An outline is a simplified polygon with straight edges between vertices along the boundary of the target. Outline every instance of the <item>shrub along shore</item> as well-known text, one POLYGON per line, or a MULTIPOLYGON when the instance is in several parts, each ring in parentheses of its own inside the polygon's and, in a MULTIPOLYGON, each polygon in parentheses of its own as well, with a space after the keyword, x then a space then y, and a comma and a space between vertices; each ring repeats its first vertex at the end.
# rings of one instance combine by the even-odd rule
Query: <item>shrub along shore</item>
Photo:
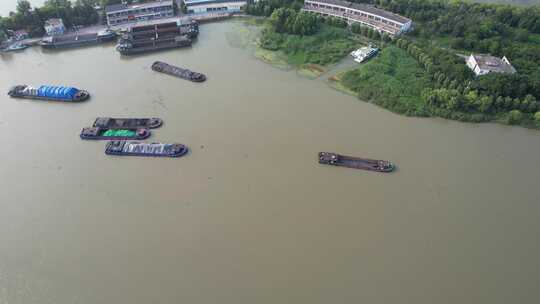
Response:
POLYGON ((323 18, 301 11, 302 2, 285 0, 261 0, 245 8, 248 14, 268 17, 268 23, 262 31, 259 45, 263 50, 283 53, 289 64, 300 67, 310 64, 325 66, 338 62, 359 44, 358 36, 375 42, 382 50, 379 56, 337 77, 340 86, 357 94, 360 99, 377 104, 394 112, 414 116, 437 116, 461 121, 480 122, 493 121, 540 129, 540 15, 540 5, 526 8, 495 4, 482 4, 463 2, 449 2, 434 0, 363 0, 355 2, 369 3, 412 18, 415 23, 414 31, 394 39, 365 27, 354 25, 348 27, 345 22, 334 18, 323 18), (465 64, 464 56, 472 53, 489 53, 497 57, 507 56, 519 73, 511 75, 494 73, 476 78, 465 64))

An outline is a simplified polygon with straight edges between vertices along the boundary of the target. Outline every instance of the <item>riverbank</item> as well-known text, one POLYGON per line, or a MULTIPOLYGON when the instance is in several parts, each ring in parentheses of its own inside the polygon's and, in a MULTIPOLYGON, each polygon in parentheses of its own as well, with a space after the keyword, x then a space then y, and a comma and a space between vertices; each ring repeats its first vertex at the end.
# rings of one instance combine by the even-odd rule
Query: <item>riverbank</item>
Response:
MULTIPOLYGON (((540 129, 540 115, 531 110, 524 111, 514 108, 499 108, 494 97, 479 94, 476 90, 469 90, 467 95, 461 91, 447 93, 446 88, 439 84, 427 70, 410 53, 397 39, 389 43, 353 34, 344 28, 322 24, 320 30, 312 35, 296 35, 284 33, 277 33, 269 23, 259 21, 258 26, 262 26, 257 41, 256 57, 279 68, 295 68, 301 75, 311 78, 316 78, 327 72, 335 64, 348 55, 351 50, 362 45, 375 42, 382 50, 380 55, 363 64, 334 76, 329 79, 332 87, 349 94, 353 94, 362 100, 376 104, 393 112, 409 116, 428 117, 436 117, 469 122, 496 122, 506 124, 518 125, 529 128, 540 129), (446 99, 456 98, 454 106, 433 102, 433 98, 446 99)), ((460 61, 454 64, 465 66, 464 59, 460 61)), ((516 101, 520 106, 522 101, 516 101)))

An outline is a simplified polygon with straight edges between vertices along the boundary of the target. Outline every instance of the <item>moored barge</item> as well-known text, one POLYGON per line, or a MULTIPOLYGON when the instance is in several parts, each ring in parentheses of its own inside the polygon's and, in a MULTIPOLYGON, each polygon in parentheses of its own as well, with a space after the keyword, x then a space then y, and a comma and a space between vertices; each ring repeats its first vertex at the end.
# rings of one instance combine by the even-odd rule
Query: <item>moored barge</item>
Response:
POLYGON ((147 138, 152 134, 148 129, 142 128, 133 130, 129 129, 111 129, 95 127, 91 127, 89 128, 83 128, 80 135, 80 139, 91 140, 142 140, 147 138))
POLYGON ((87 91, 78 89, 73 87, 53 86, 43 85, 38 88, 36 88, 26 85, 18 85, 11 88, 8 93, 9 96, 15 98, 22 98, 42 100, 53 101, 63 101, 74 102, 83 101, 89 98, 91 96, 87 91))
POLYGON ((383 160, 377 160, 347 156, 342 155, 334 153, 324 152, 319 152, 319 163, 322 164, 337 166, 374 171, 387 173, 395 170, 395 165, 391 162, 383 160))
POLYGON ((139 26, 135 26, 129 29, 129 31, 123 34, 116 48, 118 52, 123 55, 132 55, 149 52, 191 46, 193 40, 198 34, 198 25, 194 24, 182 25, 175 22, 167 22, 167 23, 139 26))
POLYGON ((130 130, 142 128, 152 129, 160 127, 163 123, 163 120, 159 118, 117 118, 103 117, 99 117, 94 121, 93 127, 103 128, 110 129, 130 129, 130 130))
POLYGON ((97 33, 75 34, 70 35, 54 36, 48 36, 43 38, 39 43, 42 48, 49 49, 55 49, 66 48, 79 47, 96 44, 102 43, 111 42, 115 40, 117 36, 116 32, 109 29, 105 29, 97 33))
POLYGON ((194 72, 188 69, 185 69, 164 63, 165 62, 156 61, 151 65, 152 70, 180 78, 191 81, 196 82, 202 82, 206 80, 206 76, 202 73, 194 72))
POLYGON ((184 155, 188 152, 188 148, 184 145, 180 144, 154 143, 144 143, 133 141, 109 141, 106 146, 105 153, 109 155, 130 156, 160 157, 180 157, 184 155))

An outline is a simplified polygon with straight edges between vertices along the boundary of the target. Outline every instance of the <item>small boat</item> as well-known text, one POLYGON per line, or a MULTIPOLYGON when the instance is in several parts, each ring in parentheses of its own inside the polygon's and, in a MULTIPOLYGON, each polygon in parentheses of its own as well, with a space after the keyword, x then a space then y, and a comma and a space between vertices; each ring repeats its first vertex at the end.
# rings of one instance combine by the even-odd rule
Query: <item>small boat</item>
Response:
POLYGON ((191 81, 196 82, 202 82, 206 80, 206 76, 204 74, 195 72, 168 64, 160 61, 156 61, 151 65, 152 70, 180 78, 191 81))
POLYGON ((103 117, 99 117, 94 121, 93 127, 105 128, 110 129, 137 129, 141 128, 152 129, 160 127, 163 123, 162 119, 158 118, 117 118, 103 117))
POLYGON ((391 162, 383 160, 377 160, 361 158, 346 156, 334 153, 324 152, 319 152, 319 163, 322 164, 337 166, 374 171, 387 173, 395 170, 395 165, 391 162))
POLYGON ((356 62, 361 63, 374 56, 379 52, 379 48, 375 48, 370 45, 371 46, 365 47, 363 47, 352 52, 351 51, 351 55, 356 62))
POLYGON ((144 143, 133 141, 109 141, 106 146, 105 153, 109 155, 132 156, 162 157, 180 157, 184 155, 188 152, 188 148, 184 145, 180 144, 154 143, 144 143))
POLYGON ((25 49, 29 47, 29 46, 25 44, 20 42, 15 42, 17 43, 14 43, 2 50, 4 52, 11 52, 20 51, 25 49))
POLYGON ((22 98, 44 100, 60 101, 73 102, 83 101, 89 98, 90 94, 86 91, 71 87, 55 86, 43 85, 38 88, 34 88, 30 86, 26 85, 18 85, 11 88, 8 93, 9 96, 15 98, 22 98))
POLYGON ((129 129, 111 129, 95 127, 91 127, 89 128, 83 128, 80 135, 81 139, 96 140, 142 140, 148 138, 152 133, 147 129, 142 128, 133 130, 129 129))
POLYGON ((117 37, 117 33, 114 31, 108 28, 103 30, 102 30, 97 33, 97 37, 99 42, 108 42, 115 41, 117 37))

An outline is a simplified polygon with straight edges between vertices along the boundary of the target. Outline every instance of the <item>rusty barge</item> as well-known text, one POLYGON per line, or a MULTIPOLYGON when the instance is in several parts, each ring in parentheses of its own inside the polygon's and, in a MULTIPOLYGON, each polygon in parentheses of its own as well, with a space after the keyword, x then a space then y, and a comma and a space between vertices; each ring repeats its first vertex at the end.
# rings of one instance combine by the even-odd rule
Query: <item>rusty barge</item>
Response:
POLYGON ((367 170, 372 171, 388 173, 394 171, 396 167, 392 162, 383 160, 378 160, 362 158, 341 155, 336 153, 324 152, 320 152, 318 156, 319 156, 319 163, 327 165, 338 166, 350 168, 367 170))
POLYGON ((188 69, 185 69, 164 63, 165 62, 156 61, 151 66, 152 70, 187 80, 194 82, 202 82, 206 80, 206 76, 202 73, 194 72, 188 69))

